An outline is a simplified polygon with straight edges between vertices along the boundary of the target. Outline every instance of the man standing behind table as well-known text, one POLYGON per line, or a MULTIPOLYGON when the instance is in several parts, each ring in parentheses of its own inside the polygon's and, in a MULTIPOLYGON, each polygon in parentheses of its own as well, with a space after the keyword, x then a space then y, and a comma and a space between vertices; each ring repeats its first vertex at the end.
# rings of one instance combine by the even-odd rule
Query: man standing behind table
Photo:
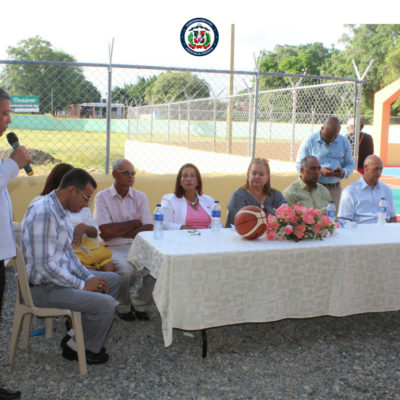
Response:
POLYGON ((289 205, 295 204, 299 202, 302 206, 310 207, 322 210, 325 210, 330 200, 330 193, 324 186, 318 183, 321 173, 321 166, 317 158, 313 156, 307 156, 301 160, 300 175, 297 180, 287 187, 282 193, 285 199, 289 205))
POLYGON ((337 210, 338 208, 342 189, 341 188, 340 180, 349 176, 353 170, 353 159, 351 153, 351 149, 349 141, 344 136, 339 135, 340 129, 340 123, 337 117, 328 117, 320 131, 313 134, 303 141, 298 152, 296 161, 298 170, 300 170, 300 161, 305 157, 311 155, 315 156, 319 161, 321 165, 321 176, 319 182, 329 190, 331 198, 334 202, 337 210))
MULTIPOLYGON (((12 205, 7 188, 9 181, 18 175, 19 170, 29 164, 31 159, 25 147, 20 146, 11 153, 10 158, 3 162, 0 161, 0 230, 1 234, 0 249, 0 317, 1 315, 2 303, 6 278, 4 261, 13 257, 16 255, 16 245, 12 227, 12 205)), ((4 89, 0 88, 0 136, 2 136, 11 122, 10 114, 11 110, 10 96, 4 89)), ((19 399, 22 393, 18 391, 11 391, 0 387, 0 400, 13 399, 19 399)))
MULTIPOLYGON (((25 257, 28 276, 30 282, 33 301, 38 307, 63 308, 81 312, 87 364, 99 364, 108 361, 108 355, 103 347, 104 342, 112 324, 116 304, 115 299, 119 289, 120 279, 118 274, 112 272, 90 271, 79 262, 72 248, 72 242, 81 238, 74 238, 74 229, 68 211, 79 212, 83 207, 87 206, 97 185, 94 179, 83 169, 75 168, 64 175, 58 188, 40 200, 30 205, 25 215, 22 230, 22 249, 25 257)), ((71 329, 61 342, 63 357, 69 360, 77 360, 76 344, 71 329)))
POLYGON ((377 155, 370 155, 365 159, 364 166, 364 174, 361 178, 344 189, 338 213, 338 218, 350 220, 359 224, 366 223, 376 223, 378 218, 378 204, 382 197, 384 197, 387 205, 386 210, 386 222, 397 222, 396 217, 396 212, 393 200, 392 190, 385 184, 379 181, 383 167, 383 162, 377 155))
POLYGON ((132 163, 125 159, 120 159, 113 162, 112 173, 115 183, 110 187, 100 192, 95 196, 94 218, 100 230, 100 236, 104 244, 113 251, 112 260, 117 272, 121 277, 121 286, 118 298, 117 315, 125 321, 131 321, 137 318, 141 320, 150 320, 149 311, 152 304, 152 294, 155 282, 154 278, 147 274, 143 279, 143 284, 136 294, 132 304, 130 293, 130 287, 138 287, 140 278, 137 269, 126 259, 132 242, 139 232, 153 230, 153 222, 147 197, 144 193, 133 189, 134 179, 136 172, 132 163))

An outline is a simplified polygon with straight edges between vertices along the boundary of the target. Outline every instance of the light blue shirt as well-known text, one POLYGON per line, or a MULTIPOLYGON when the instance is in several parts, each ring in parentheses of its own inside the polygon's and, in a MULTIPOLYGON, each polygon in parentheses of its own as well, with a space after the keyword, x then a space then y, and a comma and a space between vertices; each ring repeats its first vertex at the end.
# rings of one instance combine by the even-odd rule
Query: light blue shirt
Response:
POLYGON ((18 175, 19 169, 18 164, 13 159, 9 158, 4 163, 0 162, 0 233, 1 237, 0 244, 0 260, 5 260, 14 257, 16 253, 16 245, 12 225, 12 203, 7 188, 9 181, 18 175))
MULTIPOLYGON (((348 177, 353 171, 353 158, 351 152, 351 147, 348 139, 341 135, 339 135, 333 142, 328 145, 321 137, 320 132, 316 132, 303 141, 299 149, 296 160, 297 169, 300 171, 300 163, 303 158, 307 156, 315 156, 319 161, 322 167, 328 167, 334 170, 337 168, 342 168, 345 173, 344 177, 348 177)), ((319 182, 332 184, 340 181, 340 179, 336 177, 325 177, 321 175, 319 182)))
POLYGON ((392 190, 385 184, 378 181, 374 188, 370 187, 366 182, 362 176, 359 180, 348 186, 342 191, 338 214, 338 218, 344 218, 349 219, 359 224, 366 223, 376 223, 378 216, 378 205, 381 198, 384 196, 387 204, 386 215, 386 222, 391 218, 396 216, 396 212, 393 200, 392 190))
POLYGON ((22 250, 26 260, 27 271, 30 282, 36 285, 45 284, 50 282, 60 286, 83 289, 86 280, 94 276, 80 262, 77 258, 72 248, 73 232, 73 227, 68 212, 63 208, 54 191, 42 199, 30 205, 24 218, 22 232, 22 250))

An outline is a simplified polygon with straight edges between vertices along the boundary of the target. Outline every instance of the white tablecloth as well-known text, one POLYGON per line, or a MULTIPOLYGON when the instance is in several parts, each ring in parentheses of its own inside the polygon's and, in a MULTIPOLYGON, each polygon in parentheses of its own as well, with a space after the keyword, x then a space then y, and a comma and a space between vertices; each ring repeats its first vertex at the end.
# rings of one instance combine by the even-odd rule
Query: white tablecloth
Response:
POLYGON ((190 235, 188 231, 164 231, 163 240, 154 240, 151 232, 141 232, 134 240, 128 256, 130 261, 146 266, 157 280, 153 295, 161 317, 165 346, 171 345, 173 328, 192 330, 248 322, 265 322, 288 318, 300 318, 324 315, 342 316, 360 313, 400 310, 400 224, 389 224, 384 226, 372 225, 359 225, 353 230, 340 229, 335 236, 319 241, 268 241, 265 237, 252 241, 243 239, 230 229, 223 229, 218 235, 203 229, 200 236, 190 235))

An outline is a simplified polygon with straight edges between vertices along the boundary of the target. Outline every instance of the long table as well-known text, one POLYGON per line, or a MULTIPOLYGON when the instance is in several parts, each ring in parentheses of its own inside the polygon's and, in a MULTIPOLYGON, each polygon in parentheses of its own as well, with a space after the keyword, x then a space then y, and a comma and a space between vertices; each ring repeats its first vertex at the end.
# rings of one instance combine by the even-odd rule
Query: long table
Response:
POLYGON ((302 318, 326 315, 341 316, 370 312, 394 311, 400 309, 400 224, 381 225, 359 225, 354 229, 338 229, 334 236, 321 240, 310 240, 298 242, 286 241, 269 241, 264 237, 250 241, 244 239, 231 229, 223 229, 217 235, 209 230, 201 230, 199 235, 194 235, 185 230, 165 231, 162 240, 154 240, 152 232, 141 232, 134 240, 128 256, 129 260, 140 268, 144 266, 148 268, 152 276, 157 279, 153 296, 161 316, 163 337, 165 346, 172 345, 173 328, 188 330, 201 330, 207 328, 233 324, 274 321, 286 318, 302 318))

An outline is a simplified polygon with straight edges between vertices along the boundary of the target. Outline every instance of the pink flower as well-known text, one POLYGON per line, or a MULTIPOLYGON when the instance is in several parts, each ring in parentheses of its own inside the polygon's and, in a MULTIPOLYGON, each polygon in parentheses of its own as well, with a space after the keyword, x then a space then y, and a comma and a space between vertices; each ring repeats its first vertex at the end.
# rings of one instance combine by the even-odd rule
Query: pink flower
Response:
POLYGON ((307 214, 309 212, 309 208, 301 205, 299 204, 295 204, 293 207, 295 212, 301 214, 299 215, 303 214, 307 214))
POLYGON ((269 241, 270 240, 275 240, 276 232, 274 231, 267 231, 266 235, 269 241))
POLYGON ((310 208, 309 212, 312 216, 316 216, 320 217, 322 215, 321 210, 317 209, 314 209, 310 208))
POLYGON ((284 206, 280 206, 275 212, 275 215, 277 219, 282 219, 287 222, 289 222, 290 218, 294 215, 294 209, 286 205, 282 205, 284 206))
POLYGON ((310 225, 315 223, 315 221, 314 216, 309 213, 309 214, 303 216, 303 222, 306 224, 310 224, 310 225))
POLYGON ((313 233, 318 237, 321 235, 321 230, 319 226, 318 225, 314 225, 312 228, 313 233))
POLYGON ((276 217, 270 214, 267 219, 267 230, 277 230, 279 226, 279 225, 278 221, 276 217))
POLYGON ((331 224, 330 218, 326 215, 325 215, 321 217, 319 224, 321 227, 325 227, 331 224))
POLYGON ((304 237, 304 234, 306 230, 306 227, 303 225, 296 225, 294 229, 294 234, 300 239, 304 237))
POLYGON ((284 231, 286 235, 290 235, 293 231, 293 226, 291 225, 286 225, 286 228, 285 226, 284 231))

